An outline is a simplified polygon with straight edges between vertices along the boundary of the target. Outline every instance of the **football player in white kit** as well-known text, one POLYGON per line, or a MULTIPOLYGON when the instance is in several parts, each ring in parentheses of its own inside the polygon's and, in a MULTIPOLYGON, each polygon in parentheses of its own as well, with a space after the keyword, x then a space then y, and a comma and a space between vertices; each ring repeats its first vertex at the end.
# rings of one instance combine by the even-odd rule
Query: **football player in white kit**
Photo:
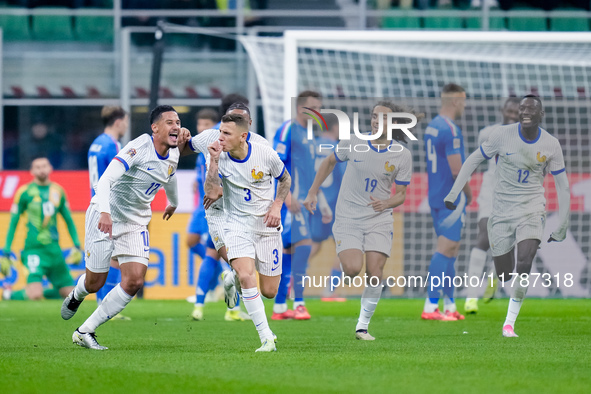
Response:
MULTIPOLYGON (((472 248, 468 266, 468 277, 481 277, 487 260, 487 252, 490 247, 487 228, 488 219, 492 211, 492 195, 494 187, 496 163, 495 160, 489 160, 487 170, 483 173, 482 182, 479 195, 477 200, 479 208, 478 211, 478 229, 477 242, 476 246, 472 248)), ((512 97, 506 100, 501 111, 503 119, 501 123, 485 127, 479 132, 478 141, 479 146, 483 144, 497 127, 517 122, 520 98, 512 97)), ((464 307, 465 313, 477 313, 478 309, 478 303, 479 287, 468 287, 467 292, 467 296, 464 307)), ((488 286, 483 297, 486 303, 493 298, 497 285, 497 279, 492 282, 492 286, 488 286)))
POLYGON ((273 299, 277 292, 282 271, 281 208, 290 188, 291 178, 284 165, 275 151, 269 146, 247 142, 248 133, 248 121, 241 115, 228 114, 223 117, 218 140, 209 146, 210 159, 205 188, 207 196, 219 183, 222 178, 225 217, 224 238, 228 259, 234 271, 226 272, 224 276, 224 285, 227 299, 235 299, 240 287, 243 302, 258 332, 262 346, 255 351, 266 352, 275 351, 275 337, 269 327, 261 295, 273 299), (259 273, 260 293, 257 288, 255 269, 259 273), (278 180, 277 191, 275 198, 274 179, 278 180))
MULTIPOLYGON (((392 250, 393 227, 392 209, 400 205, 405 201, 407 184, 410 184, 412 172, 412 157, 410 151, 398 142, 405 142, 405 137, 401 130, 395 130, 391 142, 387 138, 387 112, 410 112, 391 102, 381 101, 375 105, 372 111, 371 134, 376 134, 381 129, 383 135, 372 141, 366 141, 352 135, 349 140, 342 140, 335 149, 334 155, 329 156, 321 163, 304 205, 313 214, 317 203, 317 194, 321 185, 332 171, 337 162, 348 161, 337 199, 335 220, 333 231, 337 251, 344 273, 351 277, 358 275, 363 267, 364 252, 366 260, 366 271, 368 278, 362 295, 360 315, 357 323, 355 337, 361 340, 375 340, 368 332, 368 326, 381 295, 383 268, 392 250), (392 185, 395 184, 396 192, 392 195, 392 185)), ((398 123, 395 118, 392 123, 398 123)))
MULTIPOLYGON (((206 218, 211 238, 214 245, 219 254, 224 260, 228 261, 224 240, 224 235, 225 215, 223 205, 223 199, 220 199, 221 195, 221 185, 213 188, 220 193, 210 193, 209 198, 206 193, 204 199, 204 203, 206 210, 206 218)), ((207 167, 210 161, 208 149, 209 145, 218 140, 220 133, 220 129, 208 129, 191 138, 182 150, 182 156, 193 153, 203 153, 205 157, 207 167)), ((228 108, 227 114, 235 114, 244 116, 250 125, 252 123, 249 110, 245 105, 235 104, 228 108)), ((245 141, 269 146, 269 142, 259 134, 248 132, 245 141)), ((229 305, 231 309, 235 305, 229 305)), ((183 128, 187 132, 189 131, 183 128)))
POLYGON ((502 336, 507 337, 517 337, 514 331, 514 325, 527 291, 532 263, 543 236, 546 214, 545 207, 546 203, 543 184, 545 175, 549 172, 554 176, 558 197, 560 225, 551 235, 547 242, 564 240, 568 229, 570 212, 570 198, 569 185, 562 151, 559 141, 539 126, 544 114, 541 100, 537 96, 527 95, 521 101, 519 107, 519 123, 499 127, 493 131, 485 143, 466 160, 450 192, 444 200, 448 209, 455 209, 454 201, 472 173, 484 159, 490 160, 495 157, 497 161, 496 178, 492 212, 488 222, 488 233, 497 275, 501 280, 506 281, 513 279, 511 275, 515 270, 519 277, 513 282, 513 293, 509 303, 507 316, 502 329, 502 336), (517 244, 517 262, 514 250, 517 244))
POLYGON ((85 237, 86 273, 81 276, 75 288, 64 301, 61 310, 62 319, 70 319, 76 312, 80 304, 88 294, 97 292, 104 284, 109 270, 111 256, 119 261, 122 277, 121 283, 108 293, 96 310, 73 334, 72 339, 75 344, 92 349, 101 350, 108 349, 98 344, 95 337, 96 328, 121 312, 143 285, 148 265, 150 246, 147 226, 152 218, 151 203, 161 186, 165 189, 169 202, 162 219, 167 220, 173 215, 178 204, 176 173, 179 157, 177 146, 179 141, 180 121, 176 110, 170 106, 158 106, 150 114, 152 135, 144 134, 128 143, 113 159, 101 177, 96 187, 95 194, 86 213, 86 233, 85 237))

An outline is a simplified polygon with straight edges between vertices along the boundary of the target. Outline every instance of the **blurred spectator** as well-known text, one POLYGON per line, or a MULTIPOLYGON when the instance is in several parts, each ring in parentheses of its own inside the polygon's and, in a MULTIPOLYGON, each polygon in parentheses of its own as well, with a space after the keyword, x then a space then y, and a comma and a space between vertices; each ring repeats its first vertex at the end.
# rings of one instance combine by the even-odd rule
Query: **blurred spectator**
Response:
POLYGON ((61 167, 62 159, 61 138, 56 134, 52 132, 47 124, 41 121, 36 121, 31 128, 31 140, 29 146, 21 152, 21 167, 26 168, 26 163, 30 163, 35 157, 43 156, 47 157, 54 168, 57 169, 61 167))
POLYGON ((197 119, 197 133, 200 133, 205 130, 213 128, 219 121, 219 116, 218 112, 214 109, 210 108, 204 108, 198 112, 196 117, 197 119))
POLYGON ((3 169, 17 169, 19 165, 19 155, 18 132, 15 130, 4 130, 3 141, 3 169))

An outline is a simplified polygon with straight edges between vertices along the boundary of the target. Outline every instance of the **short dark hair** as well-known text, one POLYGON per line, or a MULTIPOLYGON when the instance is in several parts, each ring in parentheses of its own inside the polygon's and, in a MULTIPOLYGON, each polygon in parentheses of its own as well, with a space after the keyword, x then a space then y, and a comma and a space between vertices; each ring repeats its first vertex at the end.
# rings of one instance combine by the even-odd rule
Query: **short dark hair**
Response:
POLYGON ((248 107, 248 106, 243 103, 239 102, 235 102, 237 103, 234 103, 227 109, 226 114, 230 112, 235 109, 246 111, 246 112, 250 118, 251 116, 250 111, 248 107))
POLYGON ((226 123, 233 122, 239 127, 248 130, 249 125, 247 120, 246 119, 243 115, 233 114, 227 114, 222 117, 222 123, 226 123))
POLYGON ((122 107, 118 106, 104 106, 101 111, 101 118, 103 122, 104 127, 109 127, 114 124, 116 120, 120 119, 124 119, 127 113, 122 107))
POLYGON ((322 97, 318 92, 310 90, 306 90, 298 94, 297 99, 297 105, 299 106, 304 104, 309 97, 311 97, 316 98, 320 100, 322 97))
POLYGON ((541 100, 540 97, 532 94, 530 94, 523 96, 523 98, 518 102, 522 103, 520 102, 524 100, 529 98, 533 99, 539 103, 541 108, 543 109, 543 105, 541 100))
POLYGON ((237 103, 239 102, 244 104, 247 105, 249 104, 249 100, 245 97, 237 93, 233 93, 227 95, 223 97, 220 106, 219 113, 223 115, 227 113, 228 109, 232 104, 237 103))
POLYGON ((161 117, 162 113, 169 112, 177 112, 172 106, 166 105, 159 105, 152 110, 150 114, 150 124, 153 124, 159 121, 161 117))
POLYGON ((451 93, 460 93, 465 92, 465 89, 461 86, 457 84, 453 83, 449 83, 445 85, 444 85, 441 92, 442 94, 451 93))
POLYGON ((45 159, 49 161, 51 165, 51 163, 46 155, 41 154, 37 154, 32 157, 32 158, 29 165, 29 169, 33 168, 32 167, 33 162, 40 159, 45 159))
POLYGON ((523 100, 517 97, 509 97, 505 102, 503 105, 503 108, 510 104, 518 104, 523 100))
POLYGON ((206 108, 199 111, 198 112, 196 116, 196 120, 202 119, 206 119, 210 120, 216 124, 219 120, 219 115, 216 110, 215 110, 211 108, 206 108))

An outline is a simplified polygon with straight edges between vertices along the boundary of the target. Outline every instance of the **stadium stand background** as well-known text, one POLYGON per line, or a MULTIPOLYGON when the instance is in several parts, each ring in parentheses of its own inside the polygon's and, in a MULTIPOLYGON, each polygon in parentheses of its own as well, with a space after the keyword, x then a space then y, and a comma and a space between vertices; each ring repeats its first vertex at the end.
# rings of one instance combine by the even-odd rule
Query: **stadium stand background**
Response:
MULTIPOLYGON (((181 0, 154 1, 126 0, 0 0, 0 25, 3 31, 2 68, 3 76, 3 168, 8 169, 26 169, 30 153, 29 144, 52 147, 52 162, 57 169, 86 169, 86 151, 91 141, 101 130, 99 115, 101 105, 121 102, 121 28, 132 26, 145 31, 131 34, 130 106, 132 114, 131 139, 145 131, 146 106, 150 91, 150 78, 154 27, 159 19, 187 26, 213 28, 232 34, 279 34, 286 28, 322 27, 333 29, 381 28, 388 29, 483 29, 482 9, 473 7, 481 1, 368 0, 305 0, 294 2, 279 0, 181 0), (35 137, 33 130, 37 124, 45 124, 47 137, 35 137)), ((235 91, 248 94, 257 108, 257 129, 262 131, 262 116, 255 84, 247 70, 248 60, 234 40, 199 34, 167 34, 160 97, 172 104, 181 105, 181 121, 193 129, 194 115, 201 107, 218 105, 220 96, 235 91)), ((574 0, 567 2, 549 0, 541 2, 492 1, 498 7, 489 9, 489 29, 523 31, 589 31, 589 1, 574 0)), ((192 168, 193 158, 181 162, 181 168, 192 168)))

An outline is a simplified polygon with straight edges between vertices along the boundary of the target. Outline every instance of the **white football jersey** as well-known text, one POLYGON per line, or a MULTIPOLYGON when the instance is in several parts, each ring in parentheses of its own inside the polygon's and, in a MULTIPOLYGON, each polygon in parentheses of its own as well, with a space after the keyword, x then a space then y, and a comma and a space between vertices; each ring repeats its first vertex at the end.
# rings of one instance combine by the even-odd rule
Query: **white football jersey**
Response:
POLYGON ((219 173, 222 179, 223 189, 223 197, 227 224, 226 228, 252 231, 258 233, 281 233, 281 228, 268 228, 263 222, 264 217, 273 203, 275 194, 273 178, 279 179, 286 170, 277 153, 270 146, 248 142, 249 149, 246 158, 242 160, 238 160, 230 156, 228 152, 221 152, 219 163, 219 173))
MULTIPOLYGON (((196 153, 203 153, 205 157, 206 169, 206 177, 207 175, 207 169, 209 165, 210 157, 207 147, 219 139, 219 129, 207 129, 197 135, 192 137, 189 143, 189 147, 196 153)), ((223 199, 219 199, 213 203, 207 211, 206 211, 208 215, 220 214, 223 209, 223 199)), ((270 146, 269 142, 265 138, 258 134, 249 132, 247 138, 247 142, 252 142, 270 146)))
MULTIPOLYGON (((488 160, 488 166, 487 170, 483 174, 482 179, 482 183, 480 189, 478 200, 479 205, 485 205, 489 208, 492 203, 492 194, 494 186, 495 179, 494 175, 496 168, 496 160, 488 160), (481 203, 485 197, 490 204, 481 203)), ((484 128, 479 132, 478 139, 478 145, 481 146, 490 136, 493 131, 502 125, 499 123, 484 128)))
POLYGON ((379 151, 368 141, 362 140, 352 134, 349 140, 342 140, 337 146, 334 153, 338 162, 348 161, 337 199, 336 212, 336 219, 367 220, 375 221, 386 220, 392 220, 392 209, 388 209, 381 212, 375 212, 370 205, 371 201, 370 196, 379 200, 384 200, 391 197, 393 184, 406 185, 410 184, 412 173, 412 157, 410 151, 405 147, 392 141, 388 147, 384 147, 379 151))
MULTIPOLYGON (((171 148, 167 156, 163 157, 157 153, 151 135, 145 134, 131 141, 117 154, 113 160, 119 160, 125 167, 126 171, 123 176, 112 184, 110 198, 111 218, 115 222, 135 223, 141 225, 147 225, 150 221, 152 216, 151 203, 154 199, 157 192, 163 185, 168 183, 175 174, 177 169, 180 153, 178 148, 171 148)), ((91 202, 98 203, 96 194, 91 202)))
POLYGON ((556 175, 566 170, 562 151, 559 141, 542 128, 538 129, 538 137, 532 141, 526 140, 521 133, 521 127, 520 122, 508 125, 500 126, 492 132, 490 136, 480 148, 483 155, 488 159, 497 160, 492 215, 499 217, 519 217, 536 212, 545 211, 546 201, 544 195, 543 183, 545 175, 549 172, 556 175))

